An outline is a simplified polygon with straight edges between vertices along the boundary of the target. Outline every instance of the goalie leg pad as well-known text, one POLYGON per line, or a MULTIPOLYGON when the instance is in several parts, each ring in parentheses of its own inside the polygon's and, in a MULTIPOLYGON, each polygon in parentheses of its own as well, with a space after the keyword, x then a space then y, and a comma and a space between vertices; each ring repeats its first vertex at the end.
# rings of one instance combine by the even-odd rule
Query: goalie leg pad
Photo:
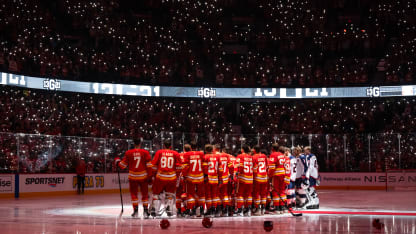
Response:
POLYGON ((306 207, 308 209, 315 209, 319 208, 319 200, 318 195, 314 187, 310 187, 312 188, 308 189, 308 194, 307 194, 309 202, 306 207))
POLYGON ((153 195, 152 208, 152 216, 155 216, 160 214, 161 201, 159 196, 157 195, 153 195))
POLYGON ((298 189, 298 197, 299 203, 297 204, 301 207, 305 205, 307 198, 307 194, 305 190, 303 189, 298 189))
POLYGON ((166 191, 166 210, 168 214, 172 215, 173 211, 173 207, 175 206, 175 202, 174 197, 175 199, 175 194, 171 193, 167 193, 166 191))

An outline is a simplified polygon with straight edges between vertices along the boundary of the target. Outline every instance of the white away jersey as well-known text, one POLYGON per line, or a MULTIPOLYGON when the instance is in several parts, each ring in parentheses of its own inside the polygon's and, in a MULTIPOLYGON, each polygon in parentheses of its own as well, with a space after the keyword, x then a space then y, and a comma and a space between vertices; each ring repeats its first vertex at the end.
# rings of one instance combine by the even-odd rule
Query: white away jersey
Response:
POLYGON ((296 158, 297 162, 296 163, 296 179, 304 177, 309 178, 308 167, 308 162, 306 157, 303 153, 296 158))
POLYGON ((290 161, 290 166, 291 170, 290 181, 294 182, 296 180, 297 172, 296 174, 297 167, 296 169, 297 165, 297 160, 294 156, 290 155, 289 157, 290 161))
POLYGON ((318 179, 318 165, 316 156, 314 154, 310 154, 307 156, 308 166, 309 167, 308 169, 309 173, 308 173, 312 178, 317 179, 318 179))

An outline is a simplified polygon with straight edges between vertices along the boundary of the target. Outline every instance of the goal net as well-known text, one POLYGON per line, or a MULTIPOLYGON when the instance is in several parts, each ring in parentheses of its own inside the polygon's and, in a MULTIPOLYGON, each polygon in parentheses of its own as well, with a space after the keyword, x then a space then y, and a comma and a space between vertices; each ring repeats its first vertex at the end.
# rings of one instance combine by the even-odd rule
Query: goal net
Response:
POLYGON ((387 170, 386 175, 386 190, 389 191, 416 191, 416 169, 407 169, 405 170, 387 170))

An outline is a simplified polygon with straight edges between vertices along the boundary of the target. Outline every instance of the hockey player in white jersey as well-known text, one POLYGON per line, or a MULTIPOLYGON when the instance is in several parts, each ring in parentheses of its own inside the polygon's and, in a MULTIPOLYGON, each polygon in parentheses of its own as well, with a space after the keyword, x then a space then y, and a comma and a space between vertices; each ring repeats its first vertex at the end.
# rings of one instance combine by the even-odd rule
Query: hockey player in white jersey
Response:
POLYGON ((296 207, 301 209, 305 208, 306 203, 307 199, 306 190, 308 189, 309 185, 308 161, 307 160, 306 155, 305 155, 301 153, 300 154, 296 156, 296 183, 295 181, 296 187, 296 207))
POLYGON ((295 191, 296 185, 295 186, 296 179, 297 161, 296 156, 299 156, 301 149, 300 147, 295 147, 293 150, 293 155, 292 153, 289 157, 290 171, 291 169, 290 178, 290 184, 288 185, 287 194, 287 201, 289 209, 294 208, 295 208, 296 202, 296 195, 295 191))
POLYGON ((309 147, 305 147, 304 152, 306 156, 308 167, 308 172, 307 172, 309 179, 309 188, 307 189, 307 193, 308 203, 306 204, 306 208, 309 209, 318 209, 319 207, 319 199, 315 189, 316 186, 319 185, 319 180, 317 157, 313 154, 311 152, 311 148, 309 147))

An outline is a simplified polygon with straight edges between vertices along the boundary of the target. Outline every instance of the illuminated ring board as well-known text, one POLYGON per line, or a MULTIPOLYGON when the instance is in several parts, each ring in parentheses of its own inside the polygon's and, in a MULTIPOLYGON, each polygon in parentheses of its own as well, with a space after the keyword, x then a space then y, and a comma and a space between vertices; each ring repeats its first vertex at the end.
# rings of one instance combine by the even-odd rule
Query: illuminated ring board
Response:
POLYGON ((57 92, 58 91, 97 94, 138 96, 147 97, 168 97, 191 98, 207 98, 230 99, 292 99, 325 98, 369 98, 407 96, 416 96, 416 85, 392 86, 376 86, 354 87, 302 88, 226 88, 204 87, 193 87, 159 86, 137 85, 73 81, 56 78, 48 78, 34 77, 0 72, 0 80, 2 85, 33 89, 39 89, 57 92))

